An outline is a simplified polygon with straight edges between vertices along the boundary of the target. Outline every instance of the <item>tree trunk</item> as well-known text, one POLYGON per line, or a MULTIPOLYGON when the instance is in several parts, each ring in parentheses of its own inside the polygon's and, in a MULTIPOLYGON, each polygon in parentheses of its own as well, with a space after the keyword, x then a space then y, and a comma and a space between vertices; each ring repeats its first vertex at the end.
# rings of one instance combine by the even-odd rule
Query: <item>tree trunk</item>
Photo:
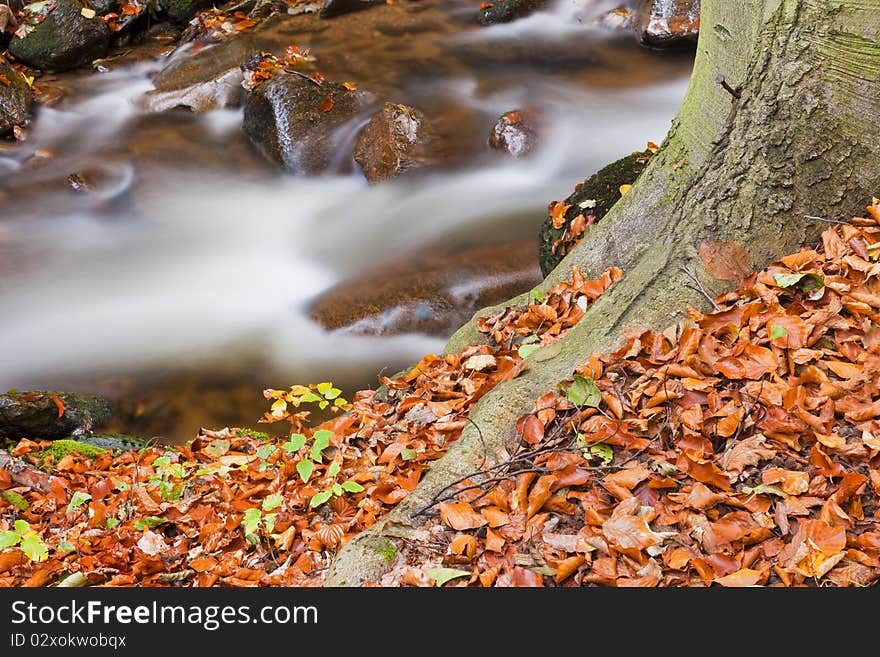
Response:
MULTIPOLYGON (((571 266, 579 266, 587 278, 598 276, 605 267, 615 265, 625 270, 625 278, 605 293, 561 342, 561 352, 544 360, 540 349, 528 357, 529 369, 514 380, 500 385, 478 403, 462 436, 416 488, 385 519, 347 544, 328 571, 327 585, 356 585, 378 579, 389 566, 377 549, 424 521, 412 515, 449 482, 478 468, 484 457, 497 458, 516 446, 515 419, 531 410, 534 400, 570 375, 591 353, 611 350, 628 327, 639 326, 659 330, 674 325, 690 305, 705 310, 710 302, 692 286, 685 269, 695 273, 711 296, 735 287, 734 282, 712 278, 698 254, 703 241, 736 241, 744 247, 755 270, 816 240, 826 225, 818 219, 843 220, 861 212, 880 188, 880 0, 769 0, 747 3, 704 0, 695 65, 688 92, 661 148, 634 186, 544 281, 543 290, 570 276, 571 266)), ((471 321, 454 335, 445 349, 450 353, 482 338, 471 321)), ((477 313, 485 315, 524 301, 522 297, 477 313)))

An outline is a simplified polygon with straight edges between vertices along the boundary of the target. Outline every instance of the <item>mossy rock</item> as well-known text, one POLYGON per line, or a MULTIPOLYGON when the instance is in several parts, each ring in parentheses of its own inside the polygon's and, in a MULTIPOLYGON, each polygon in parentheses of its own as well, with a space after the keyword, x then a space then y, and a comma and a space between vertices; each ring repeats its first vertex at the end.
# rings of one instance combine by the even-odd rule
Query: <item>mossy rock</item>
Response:
POLYGON ((95 434, 54 441, 50 447, 36 456, 40 461, 48 461, 52 464, 56 464, 71 452, 76 452, 92 459, 109 451, 123 451, 140 449, 148 444, 145 440, 130 436, 95 434))
POLYGON ((548 4, 548 0, 496 0, 493 2, 485 3, 480 10, 479 16, 479 20, 482 24, 486 25, 509 22, 519 18, 524 17, 544 8, 548 4))
POLYGON ((158 4, 164 12, 166 16, 177 22, 184 23, 193 18, 197 11, 210 7, 214 4, 211 0, 158 0, 158 4))
POLYGON ((37 458, 42 461, 49 460, 54 464, 56 464, 73 451, 93 459, 98 456, 105 453, 106 449, 75 440, 69 439, 55 440, 50 447, 41 453, 37 454, 37 458))
POLYGON ((0 60, 0 101, 0 136, 4 135, 16 125, 24 125, 27 121, 32 99, 31 89, 23 75, 12 66, 0 60))
POLYGON ((92 428, 104 424, 110 418, 112 410, 110 402, 103 397, 76 393, 43 391, 11 391, 0 396, 0 437, 19 439, 23 438, 38 439, 59 439, 68 437, 74 434, 91 432, 92 428))
POLYGON ((9 52, 17 59, 29 65, 51 71, 63 71, 81 66, 105 55, 109 46, 111 31, 105 22, 97 15, 91 18, 83 16, 82 11, 86 6, 78 0, 57 0, 56 6, 42 22, 38 24, 23 38, 13 38, 9 45, 9 52))
POLYGON ((28 511, 30 508, 28 501, 19 493, 9 490, 0 491, 0 499, 1 499, 10 505, 24 512, 28 511))
POLYGON ((567 252, 588 233, 588 229, 576 239, 571 239, 569 229, 573 220, 581 214, 588 218, 592 216, 592 223, 598 222, 621 197, 620 186, 634 183, 646 166, 651 155, 651 150, 631 154, 606 166, 585 180, 563 203, 570 206, 564 215, 564 224, 559 228, 554 228, 549 214, 545 219, 540 232, 540 248, 539 255, 542 274, 546 277, 559 263, 567 252), (563 248, 557 248, 555 253, 553 247, 561 239, 563 248))

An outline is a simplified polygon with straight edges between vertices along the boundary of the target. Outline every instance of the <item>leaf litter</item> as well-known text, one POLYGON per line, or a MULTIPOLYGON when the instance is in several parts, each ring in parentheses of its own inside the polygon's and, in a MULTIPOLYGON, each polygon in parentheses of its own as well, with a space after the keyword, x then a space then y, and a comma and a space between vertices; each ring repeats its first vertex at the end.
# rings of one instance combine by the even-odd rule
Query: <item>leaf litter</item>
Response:
MULTIPOLYGON (((636 331, 616 352, 592 355, 516 423, 522 439, 517 453, 435 500, 439 517, 417 549, 420 563, 396 568, 382 585, 455 586, 868 586, 880 579, 880 531, 877 527, 877 497, 880 492, 880 410, 878 382, 880 287, 880 204, 875 200, 864 217, 826 229, 819 248, 791 255, 746 278, 738 290, 715 298, 720 310, 705 315, 692 308, 676 334, 636 331)), ((590 304, 624 273, 612 268, 590 281, 574 268, 571 280, 530 296, 530 303, 478 320, 489 344, 471 345, 458 354, 428 355, 409 371, 381 379, 382 389, 358 391, 343 413, 314 427, 296 403, 266 414, 265 421, 287 420, 290 431, 278 439, 247 429, 204 430, 186 446, 83 456, 74 451, 48 465, 40 456, 51 443, 21 439, 12 455, 55 474, 41 491, 2 476, 0 487, 25 501, 17 506, 0 497, 0 531, 8 539, 0 554, 0 586, 41 586, 62 583, 76 573, 89 585, 200 586, 320 585, 327 565, 342 545, 382 517, 413 489, 430 466, 459 436, 475 403, 498 383, 514 378, 527 366, 523 353, 534 360, 576 324, 590 304)), ((335 398, 338 393, 328 384, 266 392, 271 399, 335 398)))

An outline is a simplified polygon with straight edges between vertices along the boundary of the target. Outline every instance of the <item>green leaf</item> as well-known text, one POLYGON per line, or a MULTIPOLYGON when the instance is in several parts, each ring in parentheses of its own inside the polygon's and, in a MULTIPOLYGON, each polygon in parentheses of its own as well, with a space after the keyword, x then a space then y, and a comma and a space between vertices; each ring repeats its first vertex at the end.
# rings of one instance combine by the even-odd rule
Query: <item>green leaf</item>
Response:
POLYGON ((771 327, 769 336, 771 340, 778 338, 788 337, 788 331, 784 327, 774 324, 771 327))
POLYGON ((361 492, 365 490, 363 486, 358 483, 354 481, 349 480, 342 483, 341 488, 345 491, 353 493, 361 492))
POLYGON ((284 500, 283 495, 279 494, 271 494, 264 499, 262 503, 262 507, 263 511, 270 511, 281 506, 284 500))
POLYGON ((327 400, 333 400, 338 398, 341 394, 342 390, 337 388, 331 388, 330 392, 325 393, 324 395, 327 400))
POLYGON ((260 523, 262 516, 260 509, 250 508, 245 511, 242 522, 246 534, 255 534, 260 523))
POLYGON ((120 522, 118 518, 112 517, 107 517, 105 523, 105 525, 108 530, 114 529, 120 522))
POLYGON ((26 521, 19 519, 14 522, 14 532, 21 536, 31 531, 32 531, 29 525, 26 521))
POLYGON ((0 531, 0 549, 11 547, 17 545, 21 539, 21 536, 17 533, 13 531, 0 531))
POLYGON ((435 586, 441 587, 453 579, 472 575, 470 571, 461 570, 449 568, 434 568, 427 571, 428 576, 435 581, 435 586))
POLYGON ((300 396, 299 399, 301 403, 314 402, 318 402, 323 401, 321 397, 311 392, 309 392, 300 396))
POLYGON ((330 444, 330 438, 334 435, 332 431, 324 430, 318 430, 313 437, 313 445, 310 453, 311 459, 317 462, 322 462, 322 453, 330 444))
POLYGON ((339 397, 334 400, 334 406, 341 408, 344 408, 349 405, 349 402, 345 399, 341 397, 339 397))
POLYGON ((601 401, 601 394, 595 382, 592 378, 586 378, 579 375, 575 375, 573 382, 569 387, 565 389, 567 399, 577 406, 584 406, 598 408, 601 401))
POLYGON ((130 490, 130 485, 126 482, 121 480, 114 481, 114 486, 118 491, 123 492, 130 490))
POLYGON ((590 454, 601 459, 604 465, 608 465, 613 459, 613 450, 610 445, 602 444, 597 444, 590 447, 590 454))
POLYGON ((170 457, 162 456, 155 459, 152 464, 155 468, 161 467, 169 466, 171 462, 170 457))
POLYGON ((137 530, 143 530, 152 529, 168 521, 167 518, 154 516, 148 516, 143 518, 140 518, 133 523, 134 528, 137 530))
POLYGON ((334 477, 339 474, 340 470, 340 466, 337 460, 331 463, 328 469, 328 474, 330 477, 334 477))
POLYGON ((262 460, 266 460, 270 458, 278 450, 275 446, 271 444, 267 444, 259 447, 256 451, 256 456, 262 460))
POLYGON ((291 435, 289 440, 282 445, 282 448, 288 453, 298 452, 305 444, 307 439, 305 435, 297 433, 291 435))
POLYGON ((226 454, 229 450, 231 445, 230 441, 223 439, 215 439, 201 450, 213 458, 218 458, 226 454))
POLYGON ((530 303, 536 303, 540 304, 546 301, 547 297, 546 293, 538 288, 535 288, 529 291, 529 299, 530 303))
POLYGON ((218 472, 218 468, 214 467, 205 467, 197 470, 194 474, 195 477, 197 477, 214 474, 218 472))
POLYGON ((73 494, 65 512, 70 513, 79 508, 92 499, 91 495, 82 491, 75 491, 73 494))
POLYGON ((341 485, 337 483, 332 486, 332 491, 334 495, 339 496, 343 495, 344 491, 341 485))
POLYGON ((322 491, 316 494, 311 498, 310 503, 310 507, 314 508, 323 504, 327 502, 332 496, 332 491, 328 490, 326 491, 322 491))
POLYGON ((323 382, 318 384, 317 384, 316 388, 318 392, 326 398, 327 396, 333 389, 332 383, 328 382, 323 382))
POLYGON ((312 461, 308 459, 304 459, 296 464, 296 469, 301 478, 304 483, 308 483, 310 477, 314 469, 314 465, 312 461))
POLYGON ((405 460, 412 460, 416 459, 418 454, 415 449, 407 448, 401 449, 401 457, 405 460))
POLYGON ((524 359, 528 357, 532 353, 540 348, 540 345, 536 344, 522 344, 518 349, 518 353, 520 357, 524 359))
POLYGON ((267 533, 271 533, 273 531, 277 517, 277 513, 268 513, 263 516, 262 521, 264 525, 265 529, 267 533))
POLYGON ((31 561, 38 562, 45 561, 48 557, 48 548, 39 536, 35 533, 31 533, 21 538, 20 548, 31 561))
POLYGON ((782 274, 775 274, 774 278, 777 286, 784 288, 788 288, 796 285, 807 292, 814 292, 825 286, 824 279, 818 274, 810 272, 808 273, 782 274))

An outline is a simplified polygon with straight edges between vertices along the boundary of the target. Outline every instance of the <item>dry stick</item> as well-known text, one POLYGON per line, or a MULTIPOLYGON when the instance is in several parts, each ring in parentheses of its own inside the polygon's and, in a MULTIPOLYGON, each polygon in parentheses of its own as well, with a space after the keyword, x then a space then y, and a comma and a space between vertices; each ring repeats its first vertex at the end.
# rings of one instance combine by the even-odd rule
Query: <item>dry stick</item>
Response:
POLYGON ((702 294, 711 304, 716 311, 720 310, 720 306, 715 301, 707 292, 696 274, 692 272, 689 268, 682 266, 680 269, 696 284, 696 288, 690 285, 686 286, 689 288, 702 294))
POLYGON ((839 220, 829 219, 817 216, 809 215, 803 215, 804 218, 833 224, 840 224, 853 225, 849 222, 844 220, 839 220))

